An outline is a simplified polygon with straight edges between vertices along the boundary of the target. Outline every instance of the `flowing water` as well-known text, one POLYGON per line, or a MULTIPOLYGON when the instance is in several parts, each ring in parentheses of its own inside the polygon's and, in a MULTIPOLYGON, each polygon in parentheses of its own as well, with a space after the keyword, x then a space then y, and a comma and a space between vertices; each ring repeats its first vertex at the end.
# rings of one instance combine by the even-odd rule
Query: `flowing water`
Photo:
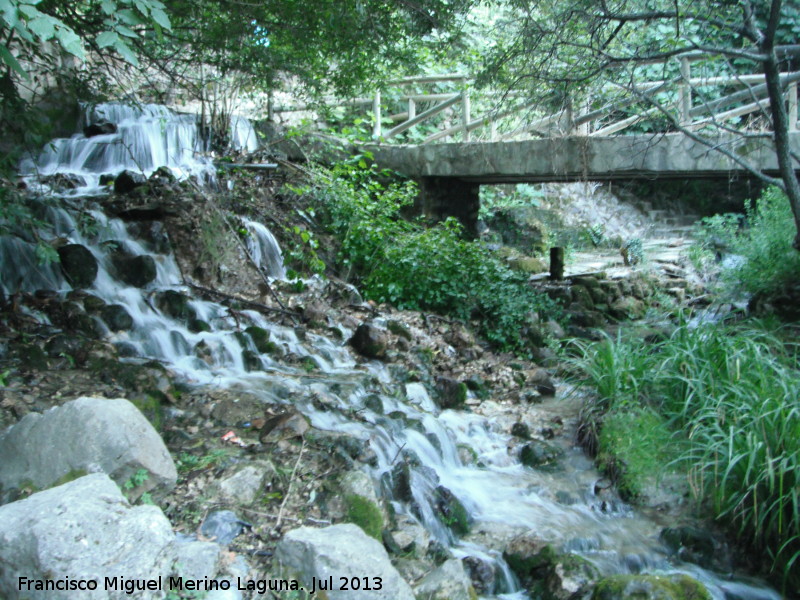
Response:
MULTIPOLYGON (((102 103, 83 107, 79 130, 83 131, 87 126, 109 123, 114 125, 115 132, 88 137, 83 133, 76 133, 70 138, 54 139, 38 156, 25 159, 20 166, 20 171, 34 190, 46 193, 53 191, 47 177, 60 174, 70 177, 75 184, 63 195, 84 196, 107 193, 107 182, 126 169, 149 177, 158 167, 167 166, 179 179, 192 176, 206 182, 214 180, 214 164, 205 154, 207 145, 200 133, 197 115, 176 113, 164 106, 152 104, 128 105, 117 103, 102 103)), ((249 120, 233 115, 231 119, 230 138, 233 149, 251 152, 258 148, 258 139, 249 120)))
MULTIPOLYGON (((192 332, 182 323, 169 317, 147 298, 155 291, 174 290, 187 294, 174 258, 132 237, 123 222, 108 218, 88 199, 86 207, 98 226, 91 236, 83 234, 74 211, 63 206, 84 201, 69 200, 45 212, 59 236, 88 247, 101 267, 90 291, 110 304, 122 304, 134 320, 130 331, 107 332, 107 338, 135 357, 120 360, 159 359, 190 384, 209 384, 247 390, 268 403, 291 404, 308 416, 314 427, 345 433, 369 442, 379 459, 371 472, 377 487, 388 494, 393 470, 400 455, 409 462, 413 503, 392 498, 396 511, 422 523, 432 538, 447 546, 456 557, 473 556, 494 566, 497 585, 486 597, 526 598, 496 549, 492 549, 492 532, 534 530, 538 537, 591 560, 603 573, 688 573, 706 585, 715 599, 779 600, 780 595, 762 585, 726 578, 692 565, 671 562, 657 538, 662 525, 632 509, 618 499, 597 497, 594 484, 600 477, 580 450, 568 447, 563 471, 548 473, 524 467, 508 450, 511 436, 494 419, 490 401, 470 412, 438 409, 422 384, 396 382, 387 366, 380 362, 358 363, 343 341, 309 332, 301 340, 293 329, 275 324, 257 312, 245 311, 234 319, 224 306, 201 300, 189 301, 198 318, 208 323, 211 331, 192 332), (132 253, 153 255, 157 263, 158 278, 144 290, 123 285, 111 275, 109 243, 112 239, 132 253), (432 500, 435 487, 445 486, 462 502, 474 520, 473 531, 488 531, 484 539, 457 540, 437 515, 432 500), (243 352, 257 353, 255 346, 247 337, 234 335, 249 325, 264 328, 272 342, 289 353, 312 360, 318 368, 312 375, 269 354, 259 355, 261 370, 246 369, 243 352), (459 456, 459 445, 471 447, 477 458, 475 464, 465 464, 459 456), (378 395, 382 411, 366 399, 378 395)), ((46 288, 67 292, 70 288, 57 267, 37 265, 34 244, 6 236, 0 239, 0 282, 5 293, 46 288)), ((77 136, 59 143, 59 160, 47 150, 38 165, 84 174, 118 167, 87 148, 96 142, 77 136)), ((162 130, 150 126, 160 110, 148 109, 138 114, 145 132, 186 139, 187 148, 168 148, 172 141, 153 142, 159 157, 177 157, 173 167, 185 158, 189 173, 197 142, 180 123, 162 130)), ((283 277, 279 247, 265 226, 249 221, 249 250, 266 276, 283 277)), ((119 109, 121 124, 133 114, 119 109)), ((344 340, 353 332, 340 325, 344 340)), ((154 157, 147 168, 160 166, 154 157)))

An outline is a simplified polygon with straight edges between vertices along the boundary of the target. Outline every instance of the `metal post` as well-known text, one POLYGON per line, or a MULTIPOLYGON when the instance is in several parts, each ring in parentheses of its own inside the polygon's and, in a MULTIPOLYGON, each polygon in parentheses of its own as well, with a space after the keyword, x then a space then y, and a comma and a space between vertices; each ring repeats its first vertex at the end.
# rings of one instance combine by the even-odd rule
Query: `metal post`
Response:
POLYGON ((414 99, 410 98, 408 100, 408 115, 407 120, 410 120, 416 117, 416 103, 414 99))
POLYGON ((376 139, 380 138, 382 134, 381 123, 381 94, 380 90, 377 90, 373 101, 373 110, 374 120, 373 137, 376 139))
POLYGON ((690 123, 690 115, 692 100, 690 83, 691 73, 691 68, 689 60, 686 56, 680 59, 680 71, 683 82, 679 85, 679 97, 680 123, 685 125, 690 123))
POLYGON ((798 120, 800 120, 800 115, 798 112, 798 86, 797 81, 789 85, 787 90, 788 100, 788 109, 789 131, 798 131, 798 120))

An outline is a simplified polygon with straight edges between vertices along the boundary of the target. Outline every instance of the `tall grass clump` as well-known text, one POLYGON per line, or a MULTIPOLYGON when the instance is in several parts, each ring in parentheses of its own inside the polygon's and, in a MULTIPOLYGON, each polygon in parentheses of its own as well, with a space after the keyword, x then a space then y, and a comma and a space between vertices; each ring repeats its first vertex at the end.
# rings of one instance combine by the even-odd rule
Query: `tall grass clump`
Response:
MULTIPOLYGON (((593 414, 601 443, 606 422, 614 424, 619 413, 638 415, 651 410, 661 416, 671 431, 670 442, 676 462, 685 469, 694 495, 715 518, 727 525, 741 542, 769 559, 771 568, 782 575, 785 587, 800 590, 800 373, 797 344, 786 341, 783 330, 763 322, 751 321, 731 326, 707 325, 693 328, 683 325, 668 339, 643 352, 639 342, 609 339, 595 345, 581 343, 572 362, 584 373, 585 381, 599 391, 593 414)), ((656 447, 651 454, 664 454, 663 447, 656 447)))
POLYGON ((797 281, 800 277, 800 253, 791 247, 796 234, 796 227, 788 198, 778 187, 769 187, 755 202, 749 201, 745 204, 745 216, 729 214, 715 216, 703 220, 697 236, 698 244, 692 251, 697 263, 703 263, 706 268, 710 265, 713 253, 723 251, 742 258, 723 261, 720 270, 720 276, 724 284, 733 291, 744 291, 752 294, 761 293, 769 294, 780 290, 786 285, 797 281))
POLYGON ((339 164, 329 171, 319 171, 316 184, 309 190, 318 201, 319 210, 330 230, 340 242, 339 263, 345 277, 357 283, 367 298, 390 303, 399 309, 426 310, 476 323, 479 333, 496 347, 525 354, 530 352, 532 342, 541 342, 541 335, 535 324, 534 313, 546 312, 550 317, 558 313, 557 307, 547 296, 535 293, 527 283, 527 276, 516 273, 500 262, 482 243, 466 239, 459 223, 454 218, 428 227, 422 221, 404 218, 403 211, 413 203, 417 190, 413 182, 395 182, 368 164, 368 155, 339 164))

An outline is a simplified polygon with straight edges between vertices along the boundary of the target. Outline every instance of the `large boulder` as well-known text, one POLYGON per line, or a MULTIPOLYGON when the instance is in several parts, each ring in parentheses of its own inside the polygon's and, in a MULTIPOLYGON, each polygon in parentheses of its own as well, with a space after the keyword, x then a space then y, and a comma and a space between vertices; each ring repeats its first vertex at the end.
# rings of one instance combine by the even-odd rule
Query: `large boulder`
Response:
POLYGON ((142 288, 156 279, 157 275, 157 266, 154 258, 149 255, 131 255, 121 249, 111 254, 111 262, 115 277, 127 285, 135 287, 142 288))
MULTIPOLYGON (((169 522, 158 507, 150 505, 131 507, 116 485, 107 475, 98 473, 86 476, 58 487, 35 494, 25 499, 0 507, 0 592, 0 596, 8 600, 72 600, 76 598, 91 600, 127 599, 131 597, 120 584, 116 589, 107 589, 105 578, 114 578, 118 581, 144 580, 157 582, 160 576, 165 590, 175 556, 174 545, 175 537, 169 522), (36 590, 36 582, 65 585, 65 583, 97 582, 96 590, 36 590), (34 583, 21 586, 22 578, 34 583)), ((162 591, 137 592, 136 597, 142 600, 163 597, 162 591)))
POLYGON ((62 271, 67 279, 74 288, 85 288, 91 286, 94 282, 98 272, 98 263, 95 257, 86 247, 79 244, 66 244, 57 250, 62 271))
POLYGON ((175 465, 160 436, 138 409, 126 399, 114 399, 83 397, 41 414, 32 412, 0 436, 0 488, 5 496, 11 490, 27 487, 42 489, 61 481, 92 472, 101 471, 107 474, 121 486, 129 483, 129 497, 137 497, 145 492, 163 493, 174 487, 177 477, 175 465))
POLYGON ((332 581, 331 589, 326 590, 329 600, 414 600, 414 593, 391 563, 382 544, 364 533, 358 526, 351 524, 339 524, 320 529, 307 527, 298 528, 287 533, 277 546, 275 555, 284 575, 298 578, 307 590, 311 589, 313 577, 319 593, 321 583, 326 586, 332 581), (341 589, 343 580, 347 581, 349 589, 341 589), (379 577, 380 589, 375 588, 379 577), (354 585, 359 585, 360 589, 356 590, 354 585))
POLYGON ((476 600, 477 596, 470 579, 461 561, 457 559, 451 559, 446 561, 439 567, 425 576, 414 588, 417 598, 423 598, 427 600, 476 600))

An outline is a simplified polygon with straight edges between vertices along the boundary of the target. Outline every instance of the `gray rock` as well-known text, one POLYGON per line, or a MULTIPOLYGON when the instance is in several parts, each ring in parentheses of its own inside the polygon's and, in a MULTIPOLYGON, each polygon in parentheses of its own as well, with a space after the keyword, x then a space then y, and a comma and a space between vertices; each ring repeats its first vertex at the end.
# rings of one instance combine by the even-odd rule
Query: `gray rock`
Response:
POLYGON ((176 544, 176 556, 174 566, 174 572, 179 576, 189 579, 200 579, 212 573, 216 573, 221 556, 221 547, 217 543, 198 541, 176 544))
POLYGON ((415 595, 426 600, 469 600, 476 596, 470 579, 461 561, 456 559, 449 559, 438 568, 427 575, 415 586, 415 595))
POLYGON ((105 121, 105 122, 96 123, 86 126, 83 130, 84 136, 88 138, 100 135, 105 135, 117 133, 117 125, 113 123, 105 121))
POLYGON ((385 549, 379 542, 365 534, 358 526, 351 524, 340 524, 321 529, 304 527, 288 532, 276 547, 275 556, 285 575, 298 577, 309 590, 312 583, 312 576, 318 581, 327 582, 329 577, 333 577, 333 589, 326 591, 330 600, 414 600, 414 593, 391 563, 385 549), (379 576, 382 581, 381 590, 341 590, 339 577, 357 578, 363 583, 366 577, 371 584, 379 576))
POLYGON ((440 406, 444 409, 462 409, 466 401, 468 388, 466 384, 452 378, 442 376, 436 377, 436 387, 439 394, 439 398, 440 406))
POLYGON ((234 474, 222 480, 217 484, 220 497, 224 500, 235 504, 244 505, 252 504, 256 499, 264 484, 264 480, 267 473, 264 469, 254 465, 248 465, 243 468, 234 474))
POLYGON ((365 472, 358 470, 353 470, 348 472, 342 477, 341 484, 342 491, 346 495, 354 495, 359 496, 367 500, 376 505, 379 505, 379 503, 372 480, 365 472))
POLYGON ((389 340, 387 332, 370 323, 362 323, 358 327, 348 343, 360 354, 368 358, 381 358, 385 357, 389 340))
MULTIPOLYGON (((0 507, 0 596, 9 600, 24 599, 37 600, 73 600, 77 598, 93 600, 113 600, 130 598, 123 588, 105 590, 104 577, 149 580, 168 577, 174 558, 174 536, 169 522, 158 507, 148 505, 131 507, 116 485, 106 474, 87 475, 65 485, 35 494, 28 498, 0 507), (92 580, 99 582, 95 591, 37 591, 19 588, 19 577, 41 580, 61 581, 92 580)), ((136 597, 143 600, 162 597, 161 591, 138 593, 136 597)))
POLYGON ((137 408, 125 398, 113 399, 82 397, 41 414, 31 413, 0 436, 0 454, 4 459, 0 464, 0 485, 4 493, 29 484, 39 489, 49 487, 58 481, 92 472, 103 471, 121 486, 140 470, 146 469, 148 476, 129 492, 129 497, 135 498, 145 492, 164 493, 175 487, 177 476, 175 465, 160 436, 137 408))

